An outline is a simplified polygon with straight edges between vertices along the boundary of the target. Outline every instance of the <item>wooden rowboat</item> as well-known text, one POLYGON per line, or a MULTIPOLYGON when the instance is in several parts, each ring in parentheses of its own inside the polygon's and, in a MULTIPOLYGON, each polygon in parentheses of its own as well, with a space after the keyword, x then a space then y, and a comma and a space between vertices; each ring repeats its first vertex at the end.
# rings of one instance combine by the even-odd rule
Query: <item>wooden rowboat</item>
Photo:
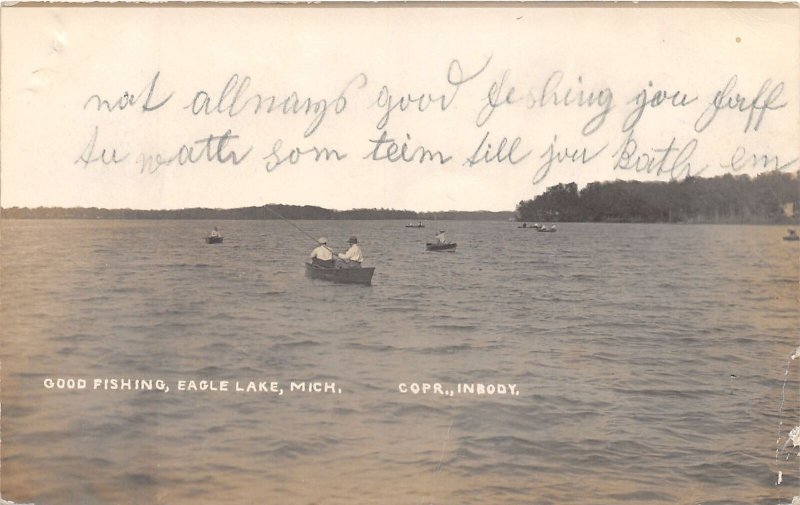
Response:
POLYGON ((443 251, 454 252, 456 248, 457 244, 453 242, 454 243, 443 243, 445 244, 437 243, 426 243, 426 251, 443 251))
POLYGON ((312 264, 313 263, 305 263, 306 272, 306 276, 310 278, 324 280, 338 283, 353 284, 371 285, 371 281, 374 271, 374 267, 348 268, 330 268, 312 264))
POLYGON ((210 236, 205 238, 205 242, 208 244, 218 244, 223 242, 223 236, 219 236, 213 237, 214 236, 210 236))

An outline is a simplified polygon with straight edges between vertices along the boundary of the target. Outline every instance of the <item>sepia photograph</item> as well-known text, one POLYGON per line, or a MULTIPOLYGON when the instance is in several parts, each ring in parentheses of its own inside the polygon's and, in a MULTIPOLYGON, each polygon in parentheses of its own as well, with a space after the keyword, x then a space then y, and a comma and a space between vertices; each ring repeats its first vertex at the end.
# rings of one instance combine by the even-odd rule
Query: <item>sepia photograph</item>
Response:
POLYGON ((800 6, 763 3, 467 3, 171 4, 5 4, 0 12, 0 504, 5 505, 567 505, 800 505, 800 6))

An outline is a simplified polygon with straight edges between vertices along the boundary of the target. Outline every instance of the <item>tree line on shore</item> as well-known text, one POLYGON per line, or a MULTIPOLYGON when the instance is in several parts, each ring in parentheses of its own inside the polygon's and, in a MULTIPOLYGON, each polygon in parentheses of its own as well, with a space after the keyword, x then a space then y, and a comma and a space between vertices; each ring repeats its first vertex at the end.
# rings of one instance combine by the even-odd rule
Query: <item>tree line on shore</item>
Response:
POLYGON ((727 174, 711 178, 688 177, 680 181, 658 182, 626 181, 597 182, 589 184, 579 191, 576 183, 554 185, 533 199, 519 202, 517 209, 517 218, 522 221, 614 222, 717 223, 796 223, 800 217, 800 187, 798 183, 798 173, 784 173, 773 171, 754 176, 727 174))
POLYGON ((785 173, 774 171, 755 176, 727 174, 711 178, 688 177, 680 181, 659 182, 624 181, 594 182, 579 190, 576 183, 560 184, 546 188, 545 192, 530 200, 519 201, 515 212, 469 211, 422 212, 391 209, 354 209, 342 211, 307 205, 302 206, 278 204, 228 209, 196 208, 169 210, 111 209, 91 207, 47 207, 27 208, 13 207, 0 210, 0 218, 11 219, 186 219, 209 220, 264 220, 284 218, 294 220, 405 220, 411 222, 431 220, 504 220, 565 222, 768 223, 797 223, 800 218, 800 173, 785 173))

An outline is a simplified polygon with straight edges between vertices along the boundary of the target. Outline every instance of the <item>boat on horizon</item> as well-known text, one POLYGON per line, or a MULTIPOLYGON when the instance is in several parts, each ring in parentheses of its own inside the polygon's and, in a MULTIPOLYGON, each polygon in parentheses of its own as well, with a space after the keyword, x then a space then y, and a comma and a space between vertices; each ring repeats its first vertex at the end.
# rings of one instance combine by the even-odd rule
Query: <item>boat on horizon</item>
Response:
POLYGON ((221 236, 207 236, 209 237, 205 237, 205 242, 208 244, 218 244, 223 242, 223 237, 221 236))
POLYGON ((787 231, 788 235, 784 236, 783 239, 785 241, 799 241, 800 237, 794 229, 788 229, 787 231))

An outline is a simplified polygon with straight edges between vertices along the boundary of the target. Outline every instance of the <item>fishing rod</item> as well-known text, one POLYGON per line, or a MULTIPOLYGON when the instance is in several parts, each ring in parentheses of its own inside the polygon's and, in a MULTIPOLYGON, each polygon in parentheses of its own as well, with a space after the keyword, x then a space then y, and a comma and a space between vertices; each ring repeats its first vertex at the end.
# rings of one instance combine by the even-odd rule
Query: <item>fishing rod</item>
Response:
POLYGON ((272 213, 289 224, 296 229, 308 237, 316 243, 318 239, 314 237, 285 217, 278 212, 274 210, 267 205, 264 205, 264 208, 272 213))
MULTIPOLYGON (((285 217, 265 204, 264 208, 271 212, 278 217, 283 220, 318 244, 319 244, 318 239, 314 237, 285 217)), ((322 244, 324 248, 331 252, 334 256, 336 253, 331 247, 326 244, 322 244)))

